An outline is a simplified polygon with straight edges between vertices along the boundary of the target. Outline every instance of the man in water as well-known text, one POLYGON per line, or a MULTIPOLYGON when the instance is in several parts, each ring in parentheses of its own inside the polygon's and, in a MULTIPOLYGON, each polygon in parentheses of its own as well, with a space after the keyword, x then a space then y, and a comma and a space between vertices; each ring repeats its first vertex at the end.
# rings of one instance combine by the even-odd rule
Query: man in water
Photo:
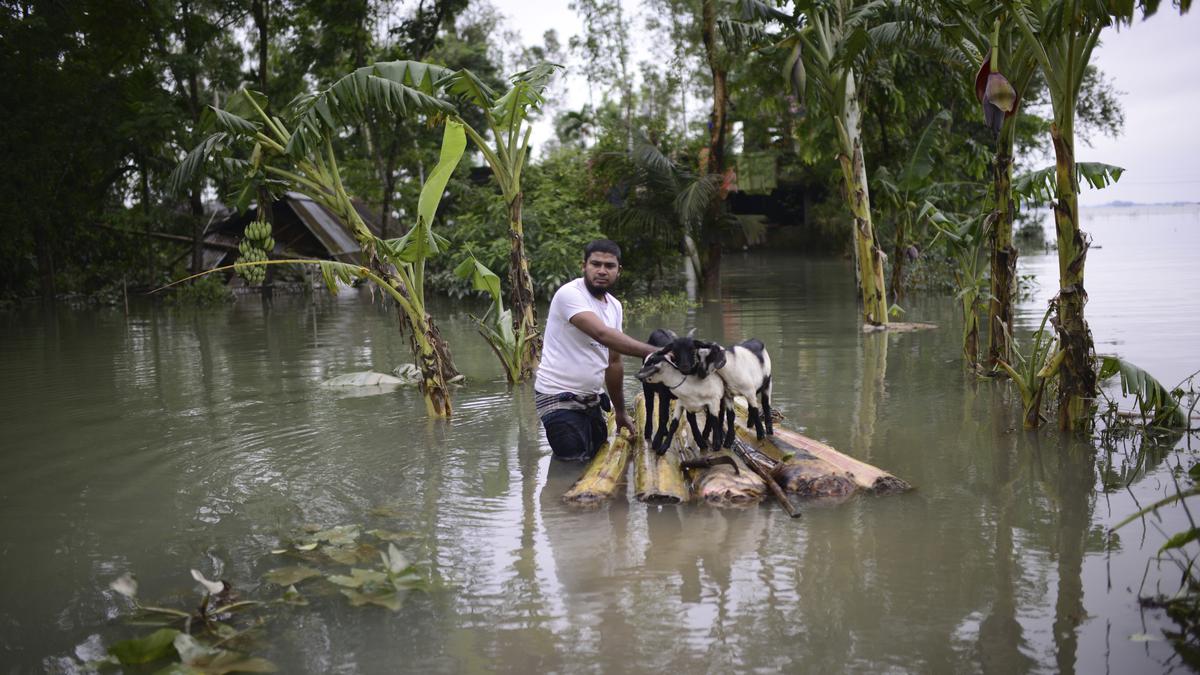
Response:
POLYGON ((619 278, 621 250, 613 241, 603 239, 590 242, 584 250, 583 276, 563 285, 553 296, 545 327, 543 351, 534 386, 536 406, 553 453, 559 459, 579 461, 591 459, 608 438, 604 411, 615 409, 616 424, 636 433, 624 405, 622 355, 643 358, 657 349, 622 333, 623 313, 621 303, 608 292, 619 278))

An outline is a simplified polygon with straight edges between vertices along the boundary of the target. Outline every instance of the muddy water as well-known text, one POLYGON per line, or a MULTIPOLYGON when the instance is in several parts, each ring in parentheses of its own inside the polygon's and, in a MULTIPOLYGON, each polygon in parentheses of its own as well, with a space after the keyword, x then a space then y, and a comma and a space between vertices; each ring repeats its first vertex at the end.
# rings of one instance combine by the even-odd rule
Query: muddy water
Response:
MULTIPOLYGON (((213 310, 68 311, 0 315, 0 426, 0 672, 71 672, 114 640, 138 634, 119 620, 128 605, 106 585, 125 570, 137 573, 146 600, 177 606, 196 601, 189 567, 229 580, 251 598, 278 594, 261 576, 284 563, 269 551, 307 525, 359 524, 406 534, 399 548, 444 582, 433 593, 409 595, 400 611, 353 607, 321 580, 300 583, 310 605, 272 609, 255 651, 289 672, 645 672, 824 671, 1149 672, 1178 663, 1160 631, 1170 623, 1137 604, 1137 592, 1172 591, 1179 572, 1155 565, 1141 587, 1147 559, 1184 520, 1178 513, 1108 535, 1106 528, 1137 507, 1172 491, 1171 468, 1186 460, 1197 439, 1097 444, 1020 431, 1017 403, 1007 388, 965 378, 959 366, 959 324, 950 298, 913 299, 907 317, 941 324, 936 332, 886 336, 858 334, 850 267, 843 262, 740 253, 729 257, 720 300, 688 314, 630 319, 634 334, 665 324, 727 341, 755 335, 767 342, 775 363, 776 401, 791 426, 911 481, 919 490, 904 496, 858 499, 790 520, 773 506, 728 511, 697 505, 650 507, 622 498, 597 511, 579 513, 559 501, 581 468, 550 461, 528 387, 510 393, 459 302, 435 309, 470 385, 458 392, 453 423, 428 422, 416 393, 331 391, 317 386, 326 377, 359 370, 387 371, 410 358, 393 316, 352 291, 333 298, 283 298, 267 310, 256 299, 213 310)), ((1099 350, 1119 352, 1172 384, 1200 365, 1200 317, 1190 256, 1200 242, 1195 211, 1090 220, 1099 248, 1089 257, 1089 311, 1099 350)), ((1053 288, 1054 257, 1030 253, 1021 268, 1042 280, 1018 313, 1022 333, 1034 327, 1053 288)))

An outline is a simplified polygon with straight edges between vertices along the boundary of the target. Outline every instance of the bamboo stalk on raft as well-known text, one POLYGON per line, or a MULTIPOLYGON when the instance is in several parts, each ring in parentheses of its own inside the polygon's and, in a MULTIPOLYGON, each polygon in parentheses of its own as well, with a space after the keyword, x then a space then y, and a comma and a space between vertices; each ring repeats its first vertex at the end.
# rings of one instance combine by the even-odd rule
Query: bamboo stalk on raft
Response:
MULTIPOLYGON (((767 455, 783 463, 774 474, 788 491, 815 497, 846 497, 860 489, 876 494, 890 494, 912 490, 912 485, 883 470, 839 452, 830 446, 775 424, 774 434, 758 442, 753 431, 737 424, 737 436, 767 455)), ((744 401, 740 399, 735 402, 737 415, 746 418, 747 410, 744 401)))
MULTIPOLYGON (((684 434, 680 433, 675 436, 666 452, 661 456, 654 452, 647 440, 639 438, 635 442, 636 447, 634 452, 635 472, 634 478, 635 496, 639 501, 647 503, 673 504, 690 501, 690 490, 680 465, 684 444, 684 434)), ((640 430, 644 428, 646 413, 644 396, 640 394, 635 399, 635 427, 640 430)))
MULTIPOLYGON (((624 428, 618 433, 614 433, 616 423, 611 412, 607 417, 609 442, 605 443, 590 462, 582 475, 562 497, 565 502, 584 505, 597 504, 612 497, 624 481, 630 453, 630 445, 635 442, 624 428)), ((635 400, 635 412, 634 427, 640 429, 644 423, 645 407, 640 393, 635 400)))

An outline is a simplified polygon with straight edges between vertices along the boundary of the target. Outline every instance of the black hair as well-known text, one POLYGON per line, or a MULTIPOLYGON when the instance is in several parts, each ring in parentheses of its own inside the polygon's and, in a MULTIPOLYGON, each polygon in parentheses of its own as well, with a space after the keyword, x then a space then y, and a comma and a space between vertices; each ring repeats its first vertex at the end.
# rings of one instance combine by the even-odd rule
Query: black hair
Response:
POLYGON ((583 262, 587 262, 591 254, 598 252, 612 254, 617 258, 618 264, 621 262, 621 249, 616 243, 608 239, 597 239, 588 243, 584 250, 583 262))

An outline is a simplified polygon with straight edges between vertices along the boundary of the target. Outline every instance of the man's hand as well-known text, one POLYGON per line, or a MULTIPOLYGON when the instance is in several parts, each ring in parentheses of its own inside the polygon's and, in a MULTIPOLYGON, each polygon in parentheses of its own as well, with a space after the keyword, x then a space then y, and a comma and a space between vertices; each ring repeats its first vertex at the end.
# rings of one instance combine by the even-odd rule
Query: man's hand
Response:
POLYGON ((616 427, 616 433, 619 435, 621 427, 628 430, 631 437, 636 437, 636 432, 631 419, 624 409, 618 409, 614 411, 614 416, 616 427))

